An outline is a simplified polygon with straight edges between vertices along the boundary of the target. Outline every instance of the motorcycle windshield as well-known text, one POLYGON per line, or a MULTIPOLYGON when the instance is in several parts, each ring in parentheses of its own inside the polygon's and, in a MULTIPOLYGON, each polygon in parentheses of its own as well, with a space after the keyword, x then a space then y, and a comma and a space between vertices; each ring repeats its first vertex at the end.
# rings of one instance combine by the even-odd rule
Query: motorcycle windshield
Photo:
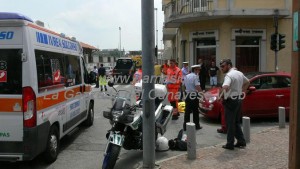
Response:
POLYGON ((127 104, 131 104, 131 92, 124 90, 119 90, 117 95, 116 98, 119 99, 125 100, 127 104))

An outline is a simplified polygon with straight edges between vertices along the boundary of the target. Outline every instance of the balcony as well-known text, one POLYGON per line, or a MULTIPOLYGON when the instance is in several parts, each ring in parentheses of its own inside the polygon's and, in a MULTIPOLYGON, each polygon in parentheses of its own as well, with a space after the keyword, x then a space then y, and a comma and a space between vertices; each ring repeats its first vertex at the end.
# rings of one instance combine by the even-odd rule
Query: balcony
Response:
POLYGON ((177 29, 175 28, 163 28, 163 38, 164 42, 166 40, 172 40, 176 37, 177 29))
POLYGON ((233 17, 236 18, 272 18, 277 10, 279 17, 285 17, 290 15, 291 6, 288 6, 291 4, 291 0, 252 0, 248 1, 244 0, 173 0, 169 1, 165 0, 164 2, 163 8, 165 12, 165 28, 178 28, 182 23, 193 22, 204 20, 233 17))

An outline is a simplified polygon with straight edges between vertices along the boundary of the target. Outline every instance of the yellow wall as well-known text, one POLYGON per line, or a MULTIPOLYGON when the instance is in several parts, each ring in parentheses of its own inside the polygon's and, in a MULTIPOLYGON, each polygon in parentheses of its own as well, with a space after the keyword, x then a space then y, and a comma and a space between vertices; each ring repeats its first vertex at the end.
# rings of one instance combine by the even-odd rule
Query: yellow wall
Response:
POLYGON ((165 5, 171 2, 171 0, 162 0, 162 4, 165 5))
MULTIPOLYGON (((274 67, 275 62, 274 51, 270 50, 270 37, 273 32, 274 34, 273 19, 271 18, 269 19, 220 19, 212 20, 190 23, 183 24, 180 29, 180 33, 177 37, 182 37, 187 40, 186 47, 186 57, 188 61, 190 55, 189 40, 189 36, 190 32, 200 31, 215 30, 219 30, 219 47, 220 59, 233 57, 231 53, 231 41, 232 29, 236 29, 240 28, 245 29, 266 29, 266 47, 267 71, 274 71, 274 67)), ((286 34, 286 48, 278 52, 278 65, 280 71, 284 71, 291 72, 290 64, 291 66, 291 41, 292 35, 291 31, 292 27, 292 18, 279 20, 279 33, 286 34)), ((181 57, 181 53, 180 38, 178 43, 177 48, 178 49, 176 54, 181 57)))
POLYGON ((218 0, 217 5, 217 7, 215 8, 220 9, 227 9, 227 2, 228 4, 227 0, 218 0))
POLYGON ((285 7, 285 0, 235 0, 234 3, 234 7, 237 8, 242 8, 263 9, 284 9, 285 7))

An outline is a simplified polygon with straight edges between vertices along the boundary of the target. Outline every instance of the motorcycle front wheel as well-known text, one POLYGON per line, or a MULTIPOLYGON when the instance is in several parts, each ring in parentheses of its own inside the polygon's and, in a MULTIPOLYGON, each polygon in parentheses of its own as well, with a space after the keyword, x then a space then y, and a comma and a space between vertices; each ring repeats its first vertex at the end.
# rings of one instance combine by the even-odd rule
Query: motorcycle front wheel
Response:
POLYGON ((113 169, 115 165, 119 155, 121 148, 120 146, 112 144, 110 144, 105 156, 103 160, 102 169, 113 169))

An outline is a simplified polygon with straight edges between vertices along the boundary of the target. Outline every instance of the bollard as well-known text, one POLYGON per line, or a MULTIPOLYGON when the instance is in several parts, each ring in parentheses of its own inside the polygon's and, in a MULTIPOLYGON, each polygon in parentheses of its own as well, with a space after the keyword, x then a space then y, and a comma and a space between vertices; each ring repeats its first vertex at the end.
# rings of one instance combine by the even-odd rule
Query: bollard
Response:
POLYGON ((244 116, 242 121, 243 125, 243 131, 246 143, 249 143, 250 141, 250 118, 245 116, 244 116))
POLYGON ((189 123, 186 123, 187 135, 187 147, 188 159, 192 160, 196 159, 196 135, 195 137, 196 132, 195 128, 195 124, 191 122, 187 122, 189 123))
POLYGON ((278 107, 278 111, 279 115, 278 114, 279 120, 279 128, 285 128, 285 118, 286 120, 285 115, 285 107, 278 107))

